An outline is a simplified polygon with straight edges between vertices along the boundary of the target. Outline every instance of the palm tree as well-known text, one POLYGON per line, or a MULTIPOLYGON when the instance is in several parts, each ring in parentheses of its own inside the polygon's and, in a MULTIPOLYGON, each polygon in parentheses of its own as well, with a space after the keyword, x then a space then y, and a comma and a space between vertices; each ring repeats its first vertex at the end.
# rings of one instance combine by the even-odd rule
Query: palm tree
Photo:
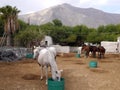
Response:
POLYGON ((13 44, 13 37, 12 39, 13 35, 18 28, 17 16, 20 11, 20 9, 19 11, 16 7, 12 7, 8 5, 7 6, 0 8, 0 12, 3 20, 4 20, 4 31, 7 35, 7 40, 6 45, 8 46, 12 46, 13 44))

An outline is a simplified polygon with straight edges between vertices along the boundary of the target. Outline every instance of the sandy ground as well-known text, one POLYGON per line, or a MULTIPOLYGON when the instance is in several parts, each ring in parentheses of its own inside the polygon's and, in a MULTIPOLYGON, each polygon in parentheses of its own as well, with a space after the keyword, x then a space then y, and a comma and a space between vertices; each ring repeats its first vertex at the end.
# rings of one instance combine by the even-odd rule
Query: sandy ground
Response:
MULTIPOLYGON (((73 53, 71 54, 64 54, 64 56, 57 56, 57 60, 58 68, 64 70, 62 74, 62 76, 65 80, 65 90, 120 90, 120 56, 117 54, 106 54, 104 59, 98 60, 100 59, 88 57, 90 58, 85 58, 82 56, 79 58, 75 57, 75 54, 73 53), (92 60, 94 60, 98 62, 98 67, 96 68, 90 68, 89 66, 89 62, 92 60)), ((23 59, 24 60, 13 62, 0 62, 0 90, 47 90, 47 85, 45 85, 45 78, 41 82, 40 77, 40 69, 38 63, 37 65, 37 61, 30 59, 25 59, 27 58, 23 59)), ((49 72, 49 77, 51 77, 51 72, 49 72)))

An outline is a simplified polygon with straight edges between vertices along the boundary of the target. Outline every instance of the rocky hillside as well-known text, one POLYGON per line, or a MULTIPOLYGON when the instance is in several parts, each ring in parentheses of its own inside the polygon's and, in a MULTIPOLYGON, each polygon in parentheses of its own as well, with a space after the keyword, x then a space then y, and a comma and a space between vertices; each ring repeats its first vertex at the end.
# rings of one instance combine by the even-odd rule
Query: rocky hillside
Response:
POLYGON ((38 25, 43 24, 49 22, 50 22, 55 19, 57 19, 61 20, 64 25, 72 26, 79 25, 83 24, 89 27, 98 27, 100 25, 115 24, 119 24, 120 22, 120 14, 117 14, 109 13, 99 10, 92 8, 80 8, 72 6, 68 4, 63 4, 61 5, 56 6, 49 8, 45 9, 37 12, 24 15, 20 15, 19 18, 20 19, 25 21, 26 22, 30 21, 30 24, 34 24, 38 25))

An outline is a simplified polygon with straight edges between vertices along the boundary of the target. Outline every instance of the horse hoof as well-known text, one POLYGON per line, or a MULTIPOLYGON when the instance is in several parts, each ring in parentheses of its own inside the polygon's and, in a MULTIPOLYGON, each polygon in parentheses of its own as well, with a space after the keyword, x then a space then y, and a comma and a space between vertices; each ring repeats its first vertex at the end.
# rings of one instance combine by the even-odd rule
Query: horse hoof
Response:
POLYGON ((46 81, 46 85, 48 85, 48 81, 46 81))

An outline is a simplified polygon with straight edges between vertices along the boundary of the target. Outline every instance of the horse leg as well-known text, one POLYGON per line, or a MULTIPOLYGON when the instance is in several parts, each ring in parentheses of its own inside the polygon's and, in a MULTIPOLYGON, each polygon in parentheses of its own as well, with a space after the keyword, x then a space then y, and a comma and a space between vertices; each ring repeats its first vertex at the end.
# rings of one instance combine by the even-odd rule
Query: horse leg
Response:
POLYGON ((104 53, 102 53, 102 58, 104 58, 104 53))
POLYGON ((84 53, 84 58, 86 58, 86 51, 82 52, 84 53))
POLYGON ((88 58, 88 53, 89 52, 85 51, 85 58, 88 58))
POLYGON ((98 58, 102 57, 101 56, 100 52, 98 55, 98 58))
POLYGON ((89 53, 89 52, 86 52, 86 56, 88 59, 89 53))
POLYGON ((96 58, 96 53, 95 51, 94 57, 96 58))
POLYGON ((94 57, 94 53, 92 52, 91 51, 91 56, 94 57))
POLYGON ((100 51, 100 60, 102 56, 101 52, 100 51))
POLYGON ((40 69, 41 75, 40 80, 43 80, 43 66, 38 63, 40 67, 40 69))
POLYGON ((39 79, 43 80, 43 66, 41 66, 41 78, 39 79))
POLYGON ((94 56, 92 57, 96 58, 96 52, 92 52, 95 54, 93 54, 94 56))
POLYGON ((48 66, 45 66, 45 70, 46 78, 46 86, 48 83, 48 66))

